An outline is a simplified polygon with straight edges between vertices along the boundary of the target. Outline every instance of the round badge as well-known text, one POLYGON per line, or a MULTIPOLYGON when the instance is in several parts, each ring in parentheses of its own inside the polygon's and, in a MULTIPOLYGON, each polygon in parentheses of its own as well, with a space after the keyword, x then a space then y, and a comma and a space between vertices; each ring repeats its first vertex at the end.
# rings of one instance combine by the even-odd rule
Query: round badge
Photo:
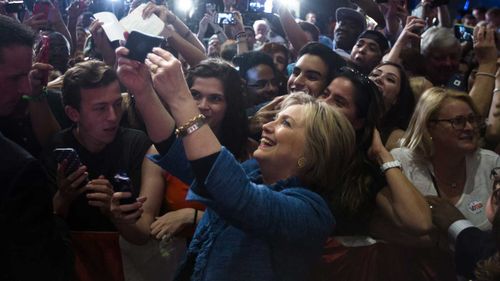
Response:
POLYGON ((484 208, 484 204, 480 201, 474 200, 475 201, 471 201, 468 205, 468 210, 473 214, 477 214, 481 212, 484 208))

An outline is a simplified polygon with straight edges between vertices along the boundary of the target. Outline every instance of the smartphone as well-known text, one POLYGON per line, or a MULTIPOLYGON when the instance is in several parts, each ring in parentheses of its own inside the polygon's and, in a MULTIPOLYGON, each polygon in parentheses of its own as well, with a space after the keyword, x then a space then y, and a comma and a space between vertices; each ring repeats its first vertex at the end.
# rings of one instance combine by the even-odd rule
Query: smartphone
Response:
POLYGON ((57 148, 53 150, 54 155, 55 153, 56 160, 60 165, 66 159, 66 163, 64 168, 64 172, 65 176, 67 176, 71 174, 77 170, 82 164, 78 155, 76 151, 72 148, 57 148))
MULTIPOLYGON (((123 173, 119 173, 114 176, 113 181, 113 190, 116 192, 128 192, 132 193, 132 187, 131 181, 127 174, 123 173)), ((120 201, 120 205, 131 204, 135 202, 136 202, 136 198, 132 195, 132 196, 128 198, 121 199, 120 201)))
POLYGON ((129 35, 126 42, 125 47, 129 49, 129 53, 128 58, 141 62, 145 62, 144 61, 148 53, 150 53, 154 47, 160 47, 164 41, 164 37, 154 36, 136 31, 132 31, 129 35))
POLYGON ((219 24, 226 24, 230 25, 235 24, 235 19, 233 13, 218 13, 217 22, 219 24))
POLYGON ((459 39, 460 42, 464 42, 466 41, 472 43, 473 41, 473 29, 474 28, 463 25, 455 25, 454 28, 454 33, 456 38, 459 39))
MULTIPOLYGON (((35 62, 44 63, 48 64, 49 62, 50 48, 50 38, 46 35, 42 35, 41 39, 40 44, 41 45, 37 55, 35 58, 35 62)), ((45 69, 42 73, 41 84, 44 86, 46 86, 48 82, 49 71, 45 69)))
POLYGON ((25 8, 23 1, 13 1, 5 4, 4 8, 6 13, 18 13, 24 10, 25 8))
POLYGON ((50 4, 49 2, 41 1, 36 1, 38 2, 34 3, 33 10, 33 14, 38 14, 43 13, 44 15, 44 19, 48 19, 49 12, 50 8, 50 4))

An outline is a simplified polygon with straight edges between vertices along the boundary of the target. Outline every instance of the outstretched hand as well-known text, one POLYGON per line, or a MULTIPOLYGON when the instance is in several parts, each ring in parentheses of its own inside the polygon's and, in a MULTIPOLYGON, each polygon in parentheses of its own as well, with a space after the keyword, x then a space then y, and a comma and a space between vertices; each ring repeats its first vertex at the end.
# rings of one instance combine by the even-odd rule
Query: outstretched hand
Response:
POLYGON ((146 92, 145 89, 152 87, 151 74, 149 69, 147 65, 138 61, 132 60, 126 57, 130 51, 124 47, 120 47, 116 49, 117 63, 117 74, 120 81, 128 90, 132 94, 136 96, 146 92))
POLYGON ((181 62, 169 52, 157 47, 153 48, 153 53, 148 54, 145 62, 152 73, 152 77, 153 85, 156 91, 164 101, 168 103, 174 99, 181 97, 185 94, 190 92, 184 77, 181 62))
POLYGON ((497 58, 497 53, 494 36, 496 30, 483 26, 475 26, 473 33, 473 45, 475 52, 476 58, 479 64, 495 62, 497 58))

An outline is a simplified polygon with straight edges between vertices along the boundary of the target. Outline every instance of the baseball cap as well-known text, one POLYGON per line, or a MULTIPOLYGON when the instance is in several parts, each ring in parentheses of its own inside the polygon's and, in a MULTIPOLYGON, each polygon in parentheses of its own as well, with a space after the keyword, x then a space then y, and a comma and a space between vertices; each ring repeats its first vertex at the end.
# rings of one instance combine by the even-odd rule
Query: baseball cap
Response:
POLYGON ((362 27, 362 31, 366 29, 366 20, 364 16, 359 12, 353 9, 344 7, 343 7, 336 9, 336 22, 341 21, 345 19, 350 19, 358 23, 362 27))

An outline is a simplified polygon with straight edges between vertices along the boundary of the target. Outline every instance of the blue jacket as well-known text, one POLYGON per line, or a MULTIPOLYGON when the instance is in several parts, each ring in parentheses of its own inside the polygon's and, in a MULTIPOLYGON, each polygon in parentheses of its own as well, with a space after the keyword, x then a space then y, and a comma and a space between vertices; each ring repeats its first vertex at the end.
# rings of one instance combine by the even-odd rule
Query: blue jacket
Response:
MULTIPOLYGON (((310 274, 310 268, 318 262, 327 237, 333 230, 335 221, 327 204, 321 196, 301 186, 295 177, 269 185, 261 184, 259 169, 254 159, 242 164, 238 163, 227 149, 222 148, 204 183, 208 195, 201 197, 193 192, 196 181, 192 184, 186 200, 195 200, 203 203, 208 207, 197 228, 187 253, 197 255, 191 280, 252 280, 305 280, 310 274)), ((157 155, 150 158, 160 166, 182 180, 193 178, 181 142, 177 140, 164 157, 157 155)))

